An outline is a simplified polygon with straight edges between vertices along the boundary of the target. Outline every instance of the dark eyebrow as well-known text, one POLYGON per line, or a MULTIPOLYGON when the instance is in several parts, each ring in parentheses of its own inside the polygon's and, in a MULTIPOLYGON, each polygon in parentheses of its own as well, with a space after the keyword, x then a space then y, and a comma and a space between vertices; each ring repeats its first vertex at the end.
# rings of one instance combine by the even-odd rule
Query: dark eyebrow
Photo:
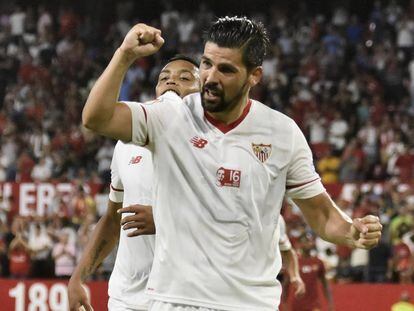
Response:
POLYGON ((166 69, 165 69, 161 71, 160 74, 165 73, 170 73, 170 70, 166 69))
MULTIPOLYGON (((224 68, 230 69, 231 70, 235 72, 236 72, 240 71, 235 66, 230 63, 229 63, 223 62, 225 63, 218 63, 217 66, 224 68)), ((211 59, 210 59, 204 55, 201 58, 201 60, 208 61, 208 62, 213 63, 211 59)))
MULTIPOLYGON (((194 75, 192 71, 188 69, 181 69, 177 72, 180 74, 185 73, 189 73, 193 75, 194 75)), ((165 73, 167 74, 171 73, 171 71, 167 69, 163 70, 159 73, 161 74, 165 73)))

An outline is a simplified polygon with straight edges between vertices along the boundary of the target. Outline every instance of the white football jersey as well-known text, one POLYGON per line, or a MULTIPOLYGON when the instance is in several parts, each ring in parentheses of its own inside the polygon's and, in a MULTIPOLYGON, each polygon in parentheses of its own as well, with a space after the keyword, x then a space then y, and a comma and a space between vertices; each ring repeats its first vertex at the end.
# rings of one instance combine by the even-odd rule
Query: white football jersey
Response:
POLYGON ((278 224, 280 236, 279 241, 279 245, 280 251, 287 251, 291 249, 293 247, 292 246, 286 231, 286 224, 284 220, 283 216, 280 215, 278 219, 278 224))
POLYGON ((325 191, 314 168, 310 149, 298 126, 288 117, 267 107, 259 102, 250 99, 240 119, 229 125, 222 125, 204 113, 199 93, 189 95, 182 99, 172 92, 168 92, 150 104, 135 105, 129 103, 132 114, 133 128, 132 139, 133 143, 146 146, 153 151, 154 175, 154 208, 157 232, 154 262, 146 290, 154 300, 225 310, 272 310, 276 310, 279 304, 281 287, 276 278, 281 266, 278 238, 277 220, 285 193, 292 198, 310 198, 325 191))
MULTIPOLYGON (((124 231, 121 227, 118 249, 114 268, 109 281, 108 292, 110 298, 114 298, 114 301, 122 301, 123 304, 134 310, 148 310, 149 298, 145 293, 147 283, 153 260, 155 239, 154 235, 145 235, 137 237, 127 237, 128 231, 124 231)), ((123 207, 136 204, 152 205, 153 167, 151 153, 145 148, 131 144, 126 144, 118 141, 115 148, 111 165, 111 189, 109 197, 112 202, 123 202, 123 207)))

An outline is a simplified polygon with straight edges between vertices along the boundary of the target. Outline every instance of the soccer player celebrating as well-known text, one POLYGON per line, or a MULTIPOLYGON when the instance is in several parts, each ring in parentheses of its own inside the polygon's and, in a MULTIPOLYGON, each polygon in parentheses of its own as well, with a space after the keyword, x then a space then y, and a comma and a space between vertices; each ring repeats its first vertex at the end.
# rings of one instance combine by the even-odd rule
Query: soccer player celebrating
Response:
MULTIPOLYGON (((153 167, 152 162, 152 156, 147 149, 139 146, 118 141, 115 148, 111 166, 111 188, 107 212, 99 221, 76 269, 70 280, 68 289, 70 310, 77 310, 81 305, 88 310, 93 310, 83 287, 83 283, 114 247, 119 238, 119 243, 115 266, 110 278, 108 292, 109 296, 108 309, 112 311, 121 310, 148 310, 149 299, 144 292, 153 260, 154 244, 154 235, 146 235, 135 238, 127 238, 140 234, 155 234, 151 206, 129 206, 137 203, 151 205, 152 201, 153 167), (133 212, 133 214, 125 215, 121 220, 117 211, 124 206, 124 212, 133 212), (119 229, 123 223, 127 223, 122 230, 119 229), (137 228, 131 232, 130 228, 137 228)), ((190 93, 200 91, 198 64, 192 59, 182 55, 178 55, 169 60, 160 73, 156 90, 157 97, 171 90, 180 96, 185 96, 190 93)))
POLYGON ((337 207, 326 192, 314 168, 310 149, 298 126, 288 117, 254 100, 249 99, 249 92, 262 78, 262 63, 268 43, 267 35, 262 25, 246 18, 226 17, 217 20, 208 30, 200 68, 201 92, 181 98, 172 92, 167 92, 151 105, 140 105, 128 103, 117 103, 117 95, 124 76, 130 66, 137 58, 152 54, 159 50, 164 41, 159 30, 143 24, 137 24, 130 31, 91 91, 83 111, 83 122, 85 126, 101 134, 144 146, 153 152, 154 170, 154 217, 157 230, 153 264, 146 290, 152 300, 149 310, 199 310, 203 309, 224 310, 276 310, 279 304, 281 285, 275 278, 281 266, 280 258, 277 254, 276 226, 284 194, 293 199, 314 231, 328 241, 353 247, 372 248, 378 243, 382 227, 377 217, 372 216, 351 220, 337 207))

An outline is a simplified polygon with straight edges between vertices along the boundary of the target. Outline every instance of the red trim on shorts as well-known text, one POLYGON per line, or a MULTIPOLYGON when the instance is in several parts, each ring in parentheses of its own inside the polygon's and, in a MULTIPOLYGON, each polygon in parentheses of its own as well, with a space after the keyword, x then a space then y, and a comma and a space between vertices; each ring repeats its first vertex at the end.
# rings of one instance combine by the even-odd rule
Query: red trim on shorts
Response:
POLYGON ((124 192, 124 190, 122 189, 118 189, 112 186, 112 183, 110 186, 112 190, 119 192, 124 192))
POLYGON ((204 110, 204 115, 207 120, 214 126, 224 133, 224 134, 235 128, 237 126, 243 121, 249 112, 251 107, 252 101, 249 99, 246 106, 243 111, 241 115, 238 119, 233 122, 229 124, 226 124, 220 121, 215 119, 205 111, 204 110))
POLYGON ((286 189, 288 190, 300 187, 313 182, 320 179, 319 177, 315 179, 307 182, 295 185, 291 185, 291 186, 286 185, 286 189))

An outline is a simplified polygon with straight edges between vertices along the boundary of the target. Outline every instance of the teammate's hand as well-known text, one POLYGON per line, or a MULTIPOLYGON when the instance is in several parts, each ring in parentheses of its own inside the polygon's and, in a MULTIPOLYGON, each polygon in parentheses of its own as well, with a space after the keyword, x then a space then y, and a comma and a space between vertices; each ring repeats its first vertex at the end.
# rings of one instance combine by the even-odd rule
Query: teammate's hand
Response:
POLYGON ((140 23, 132 27, 125 37, 124 40, 119 49, 128 56, 129 60, 133 61, 138 58, 154 54, 159 50, 164 43, 164 39, 161 37, 161 30, 147 25, 140 23))
POLYGON ((357 218, 353 219, 353 223, 351 227, 351 235, 353 239, 354 245, 355 247, 365 249, 370 249, 376 246, 379 242, 381 236, 382 226, 378 217, 372 215, 368 215, 362 218, 357 218))
POLYGON ((293 279, 290 282, 292 285, 294 289, 294 295, 297 299, 298 298, 304 295, 306 291, 305 285, 301 277, 297 277, 293 279))
POLYGON ((87 293, 81 282, 74 280, 71 278, 68 285, 69 310, 72 311, 77 311, 81 310, 92 311, 94 310, 91 304, 90 303, 87 293))
POLYGON ((142 235, 146 235, 155 234, 155 227, 152 210, 152 206, 135 204, 137 205, 133 205, 120 209, 116 212, 121 213, 134 213, 134 215, 129 215, 121 219, 121 225, 124 231, 133 228, 137 228, 133 232, 129 232, 126 236, 131 237, 142 235))

